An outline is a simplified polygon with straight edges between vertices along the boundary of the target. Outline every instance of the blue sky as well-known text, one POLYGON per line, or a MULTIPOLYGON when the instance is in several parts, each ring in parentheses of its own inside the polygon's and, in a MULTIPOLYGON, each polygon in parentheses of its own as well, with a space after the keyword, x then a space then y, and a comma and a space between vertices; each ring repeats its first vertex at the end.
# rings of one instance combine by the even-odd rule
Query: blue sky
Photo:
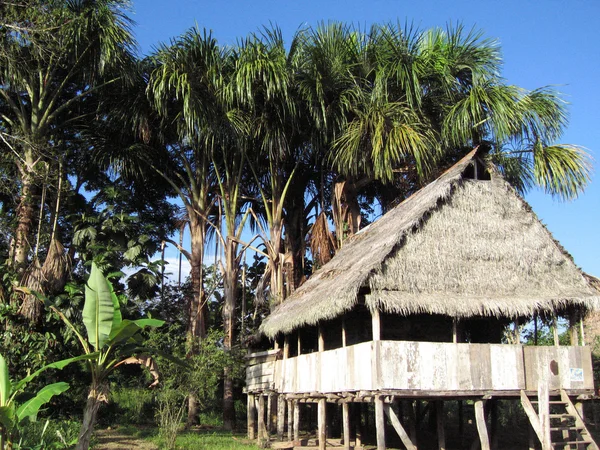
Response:
POLYGON ((224 2, 183 0, 133 0, 133 18, 137 23, 135 31, 142 53, 147 54, 161 42, 167 42, 195 25, 211 30, 221 44, 235 44, 236 40, 270 23, 278 25, 288 40, 299 27, 329 20, 342 21, 366 26, 378 22, 412 22, 421 28, 440 27, 460 21, 468 28, 473 26, 484 31, 486 36, 500 40, 504 61, 503 76, 511 83, 529 89, 550 85, 556 86, 570 104, 570 124, 560 142, 585 146, 594 158, 594 177, 585 194, 573 202, 562 203, 540 192, 531 192, 525 197, 533 209, 584 271, 600 277, 600 239, 598 235, 598 222, 600 218, 600 110, 600 0, 528 0, 480 1, 454 0, 441 1, 413 0, 373 0, 369 1, 313 0, 296 1, 280 0, 232 0, 224 2))

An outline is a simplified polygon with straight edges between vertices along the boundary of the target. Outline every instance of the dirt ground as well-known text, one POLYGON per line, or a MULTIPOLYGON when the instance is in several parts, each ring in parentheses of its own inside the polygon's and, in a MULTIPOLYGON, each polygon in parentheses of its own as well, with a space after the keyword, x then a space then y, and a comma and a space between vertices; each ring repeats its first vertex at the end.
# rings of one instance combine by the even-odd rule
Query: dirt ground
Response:
POLYGON ((142 450, 155 450, 159 448, 151 443, 142 439, 122 433, 117 429, 106 429, 104 430, 97 430, 96 433, 97 444, 94 448, 94 450, 127 450, 131 449, 142 450))

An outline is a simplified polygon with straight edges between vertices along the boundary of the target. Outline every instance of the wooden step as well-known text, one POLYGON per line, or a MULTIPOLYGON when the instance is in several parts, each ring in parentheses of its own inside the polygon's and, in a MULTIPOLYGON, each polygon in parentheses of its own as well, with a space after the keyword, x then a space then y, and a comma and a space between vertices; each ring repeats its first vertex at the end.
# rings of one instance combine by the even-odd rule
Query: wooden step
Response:
POLYGON ((566 426, 562 427, 559 426, 555 427, 551 427, 550 430, 553 431, 574 431, 578 430, 582 431, 583 429, 583 428, 575 426, 566 426))

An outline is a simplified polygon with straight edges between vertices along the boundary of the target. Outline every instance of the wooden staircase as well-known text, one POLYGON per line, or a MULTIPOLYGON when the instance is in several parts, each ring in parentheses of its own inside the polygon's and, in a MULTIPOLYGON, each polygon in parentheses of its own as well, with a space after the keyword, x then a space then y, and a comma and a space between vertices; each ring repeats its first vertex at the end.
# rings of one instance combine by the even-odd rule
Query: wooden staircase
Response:
POLYGON ((587 428, 583 419, 577 409, 573 404, 565 390, 561 389, 559 397, 545 397, 538 395, 538 400, 532 400, 521 390, 521 402, 525 411, 528 416, 533 429, 542 445, 542 450, 560 449, 593 450, 599 450, 587 428))

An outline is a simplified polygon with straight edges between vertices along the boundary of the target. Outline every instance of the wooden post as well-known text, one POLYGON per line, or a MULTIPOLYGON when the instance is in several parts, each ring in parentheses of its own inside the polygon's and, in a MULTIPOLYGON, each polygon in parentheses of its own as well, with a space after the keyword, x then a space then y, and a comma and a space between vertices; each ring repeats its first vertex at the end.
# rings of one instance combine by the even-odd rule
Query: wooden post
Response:
POLYGON ((277 437, 279 441, 283 441, 283 439, 285 428, 285 417, 286 401, 283 395, 279 395, 277 399, 277 437))
POLYGON ((453 318, 452 327, 452 341, 453 343, 457 343, 458 341, 458 326, 457 321, 459 320, 455 317, 453 318))
POLYGON ((417 419, 415 409, 415 405, 412 400, 407 400, 405 404, 407 413, 409 432, 411 441, 416 444, 417 442, 417 419))
POLYGON ((321 352, 325 351, 324 341, 324 337, 323 328, 321 324, 319 324, 318 329, 318 351, 321 352))
POLYGON ((519 325, 519 321, 517 318, 514 323, 513 338, 514 344, 520 344, 520 334, 519 325))
POLYGON ((381 332, 380 313, 378 309, 374 309, 376 310, 371 311, 372 317, 372 327, 373 341, 379 341, 381 338, 381 332))
POLYGON ((344 450, 350 450, 350 442, 351 438, 350 433, 349 407, 349 403, 345 402, 342 405, 342 414, 343 430, 343 434, 344 450))
POLYGON ((347 345, 347 340, 346 325, 345 318, 342 318, 342 347, 346 347, 347 345))
POLYGON ((552 450, 549 410, 549 389, 547 380, 548 376, 546 370, 541 370, 538 388, 538 411, 541 431, 542 437, 541 441, 542 446, 542 450, 552 450))
POLYGON ((247 398, 247 427, 248 439, 253 440, 256 438, 255 430, 256 424, 256 407, 255 398, 254 394, 248 393, 247 398))
POLYGON ((385 424, 384 407, 384 403, 381 397, 376 396, 374 401, 375 401, 376 430, 377 442, 377 450, 386 450, 385 435, 385 424))
POLYGON ((266 428, 270 434, 273 430, 273 394, 269 392, 267 399, 267 415, 266 428))
POLYGON ((569 321, 569 325, 570 343, 573 347, 579 345, 578 326, 578 316, 577 312, 575 312, 570 314, 569 321))
POLYGON ((300 403, 295 401, 294 403, 293 424, 293 429, 294 441, 299 441, 300 423, 300 403))
POLYGON ((327 399, 323 398, 318 400, 318 440, 319 450, 326 450, 326 400, 327 399))
POLYGON ((287 433, 287 437, 288 441, 292 441, 293 439, 293 432, 294 428, 293 423, 293 419, 295 407, 295 401, 293 400, 288 400, 287 403, 287 408, 288 412, 287 417, 287 427, 288 425, 287 433))
POLYGON ((555 314, 553 317, 553 323, 552 327, 554 344, 555 346, 559 346, 559 342, 558 327, 557 318, 555 314))
POLYGON ((538 346, 538 314, 537 311, 534 315, 534 345, 538 346))
POLYGON ((268 433, 265 424, 265 397, 262 393, 259 394, 258 403, 258 438, 259 443, 266 442, 268 441, 268 433))
POLYGON ((289 357, 290 344, 289 341, 289 335, 286 335, 284 339, 283 355, 283 359, 288 359, 289 357))
POLYGON ((362 403, 354 403, 352 409, 353 420, 355 427, 355 448, 361 448, 362 446, 363 435, 362 414, 362 407, 363 409, 362 403))
POLYGON ((436 412, 437 426, 438 448, 440 450, 446 450, 445 435, 445 431, 444 426, 445 418, 443 404, 443 400, 436 400, 436 412))
POLYGON ((301 339, 300 330, 298 330, 297 339, 297 356, 300 356, 301 352, 301 339))
POLYGON ((580 312, 580 316, 579 319, 580 319, 579 323, 580 339, 580 343, 579 345, 583 346, 585 345, 584 326, 584 318, 582 314, 580 312))
POLYGON ((484 400, 479 399, 475 401, 475 415, 478 434, 481 447, 481 450, 490 450, 490 444, 489 437, 485 420, 484 405, 484 400))

